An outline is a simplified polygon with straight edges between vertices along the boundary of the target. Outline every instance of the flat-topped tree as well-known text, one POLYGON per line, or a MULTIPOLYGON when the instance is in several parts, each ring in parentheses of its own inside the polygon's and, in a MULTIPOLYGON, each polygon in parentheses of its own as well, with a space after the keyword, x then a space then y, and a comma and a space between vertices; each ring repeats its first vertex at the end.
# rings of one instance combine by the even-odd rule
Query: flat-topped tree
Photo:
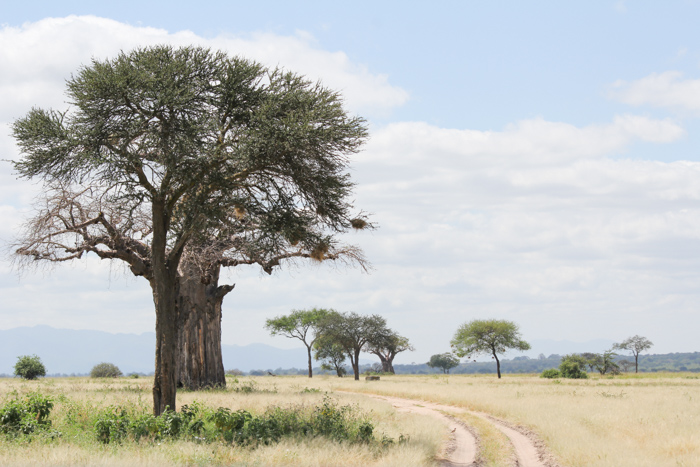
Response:
POLYGON ((278 335, 290 338, 294 338, 302 341, 307 348, 308 360, 308 375, 311 379, 313 375, 312 366, 312 349, 319 336, 318 329, 321 322, 328 314, 329 310, 314 308, 310 310, 293 310, 289 315, 279 316, 273 319, 268 319, 265 326, 272 335, 278 335))
POLYGON ((620 343, 615 343, 613 346, 613 350, 626 350, 632 352, 635 359, 635 373, 638 373, 638 361, 640 353, 647 350, 653 346, 653 342, 646 338, 638 335, 636 335, 627 339, 620 343))
POLYGON ((454 355, 461 357, 483 354, 490 354, 496 360, 498 378, 501 378, 499 355, 510 349, 522 351, 530 350, 530 344, 521 339, 519 328, 515 323, 505 320, 493 320, 474 320, 460 326, 451 341, 454 355))
MULTIPOLYGON (((12 126, 23 157, 14 166, 22 177, 42 179, 48 189, 64 189, 73 194, 87 188, 90 199, 118 207, 114 218, 101 211, 85 225, 66 225, 66 230, 81 240, 80 228, 91 230, 107 248, 114 244, 113 257, 127 261, 133 274, 145 276, 152 288, 156 314, 156 358, 153 394, 155 415, 176 407, 177 343, 182 321, 178 305, 183 256, 189 246, 208 248, 220 241, 236 243, 236 218, 259 222, 255 235, 260 241, 245 255, 270 258, 269 268, 276 266, 274 251, 281 244, 321 260, 330 252, 333 235, 353 227, 352 207, 348 200, 353 186, 347 173, 348 155, 358 150, 366 137, 364 121, 347 115, 338 94, 291 73, 267 69, 256 63, 200 48, 157 46, 120 54, 115 60, 95 60, 67 81, 70 110, 63 112, 35 108, 12 126), (117 220, 122 229, 135 235, 122 235, 113 228, 117 220)), ((79 257, 83 250, 64 250, 64 258, 79 257)), ((41 258, 41 251, 28 245, 27 256, 41 258)), ((237 259, 218 262, 225 267, 237 259)))

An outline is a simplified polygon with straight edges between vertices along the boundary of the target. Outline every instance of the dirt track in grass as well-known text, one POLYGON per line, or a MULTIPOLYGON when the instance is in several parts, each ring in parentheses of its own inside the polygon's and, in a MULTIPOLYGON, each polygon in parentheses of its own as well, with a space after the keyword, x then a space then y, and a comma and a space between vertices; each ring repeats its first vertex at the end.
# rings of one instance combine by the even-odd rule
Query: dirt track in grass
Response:
POLYGON ((391 404, 397 411, 420 414, 441 419, 446 424, 446 428, 450 433, 450 440, 444 448, 440 458, 441 464, 445 466, 479 466, 479 449, 478 440, 472 429, 445 414, 454 413, 468 413, 478 417, 492 424, 509 439, 513 449, 514 458, 512 465, 520 467, 554 467, 558 465, 548 453, 545 446, 534 435, 522 429, 518 429, 485 413, 471 411, 458 407, 411 399, 399 398, 373 394, 359 393, 365 396, 385 401, 391 404))

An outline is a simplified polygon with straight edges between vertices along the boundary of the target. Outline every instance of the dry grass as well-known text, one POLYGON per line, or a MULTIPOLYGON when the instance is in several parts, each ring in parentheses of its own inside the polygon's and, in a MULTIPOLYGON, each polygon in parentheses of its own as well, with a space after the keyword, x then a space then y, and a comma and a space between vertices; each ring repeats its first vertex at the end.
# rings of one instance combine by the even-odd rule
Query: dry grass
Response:
MULTIPOLYGON (((9 440, 0 435, 0 465, 141 465, 145 466, 176 465, 217 465, 382 466, 409 466, 430 465, 444 438, 442 425, 437 421, 414 415, 397 413, 387 404, 351 394, 333 394, 341 405, 358 404, 361 410, 369 415, 375 426, 375 436, 391 438, 396 441, 388 447, 333 442, 322 438, 303 440, 284 440, 277 444, 252 448, 237 447, 221 443, 201 444, 183 441, 145 442, 125 442, 120 445, 101 445, 91 433, 78 434, 65 425, 68 413, 79 422, 87 421, 96 409, 115 405, 150 409, 151 380, 146 379, 129 379, 49 378, 37 381, 24 381, 13 379, 0 379, 0 402, 16 391, 21 394, 33 391, 52 396, 56 402, 51 417, 54 421, 54 428, 65 434, 58 439, 9 440), (401 435, 409 441, 398 444, 401 435)), ((238 385, 232 384, 224 391, 179 392, 178 405, 191 404, 194 400, 211 407, 227 407, 233 410, 245 409, 253 413, 261 413, 271 406, 288 406, 296 404, 316 405, 322 402, 324 392, 303 392, 306 387, 313 387, 305 377, 259 378, 243 377, 238 385), (255 390, 250 393, 234 392, 233 387, 252 384, 255 390)), ((314 378, 314 382, 321 382, 322 378, 314 378)))
POLYGON ((488 413, 512 423, 525 426, 539 434, 561 464, 572 466, 697 466, 700 453, 700 380, 692 374, 655 374, 651 375, 606 378, 596 377, 586 380, 547 380, 532 376, 505 376, 500 381, 493 376, 395 376, 371 383, 344 381, 334 381, 331 385, 334 389, 367 392, 439 402, 488 413))
MULTIPOLYGON (((188 404, 195 400, 213 407, 243 408, 258 414, 271 405, 314 404, 320 401, 324 391, 348 391, 373 393, 433 401, 488 413, 512 423, 528 427, 539 435, 563 466, 696 466, 700 457, 700 379, 691 374, 656 374, 582 380, 547 380, 532 376, 505 376, 500 381, 493 376, 386 376, 377 382, 354 381, 349 378, 325 377, 242 377, 238 385, 254 381, 259 391, 247 394, 231 391, 184 392, 178 393, 178 404, 188 404), (321 392, 302 392, 306 388, 319 388, 321 392)), ((383 454, 364 446, 342 444, 316 439, 299 444, 291 440, 258 449, 244 449, 218 444, 197 444, 179 441, 174 443, 125 443, 120 446, 103 446, 89 439, 62 439, 24 444, 0 439, 0 465, 7 465, 237 465, 429 465, 445 436, 442 424, 427 417, 398 413, 387 403, 352 394, 334 393, 341 404, 357 404, 372 415, 376 432, 398 440, 401 434, 410 438, 409 443, 392 445, 383 454)), ((0 401, 15 390, 21 393, 36 390, 59 399, 51 418, 64 418, 68 405, 59 401, 70 400, 76 417, 96 406, 123 405, 150 407, 150 379, 93 380, 86 378, 61 378, 29 382, 0 378, 0 401)), ((481 440, 483 459, 486 465, 505 465, 511 450, 500 433, 483 421, 467 415, 462 419, 474 428, 481 440)))

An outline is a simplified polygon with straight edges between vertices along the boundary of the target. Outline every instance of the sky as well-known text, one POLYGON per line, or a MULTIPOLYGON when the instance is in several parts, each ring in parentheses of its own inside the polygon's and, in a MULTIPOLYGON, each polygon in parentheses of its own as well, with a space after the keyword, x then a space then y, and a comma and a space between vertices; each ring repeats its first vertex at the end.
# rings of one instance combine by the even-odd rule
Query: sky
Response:
POLYGON ((270 336, 262 327, 268 318, 313 306, 385 316, 389 326, 410 339, 417 351, 398 355, 397 363, 426 362, 432 354, 446 352, 457 326, 474 319, 506 319, 519 324, 524 340, 619 341, 638 333, 654 342, 653 353, 700 351, 700 151, 700 33, 697 28, 700 1, 502 2, 414 2, 226 1, 15 2, 0 9, 0 232, 0 329, 37 325, 127 333, 153 332, 155 321, 152 298, 146 280, 131 277, 122 265, 92 258, 51 268, 18 270, 11 259, 12 242, 29 216, 41 186, 16 177, 9 162, 20 157, 9 126, 35 106, 66 110, 65 80, 93 58, 106 59, 137 47, 157 44, 202 45, 298 72, 342 93, 349 113, 366 118, 371 138, 351 163, 355 206, 372 214, 377 231, 348 233, 343 240, 361 247, 374 267, 371 272, 304 263, 269 276, 252 267, 229 270, 223 278, 236 286, 223 303, 222 341, 227 344, 265 343, 279 347, 299 347, 298 342, 270 336))

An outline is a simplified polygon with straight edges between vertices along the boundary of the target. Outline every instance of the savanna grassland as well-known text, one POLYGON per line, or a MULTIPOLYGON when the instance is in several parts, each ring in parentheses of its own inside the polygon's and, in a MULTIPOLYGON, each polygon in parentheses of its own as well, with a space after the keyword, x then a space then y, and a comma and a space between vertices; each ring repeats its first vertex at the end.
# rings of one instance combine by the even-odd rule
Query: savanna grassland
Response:
MULTIPOLYGON (((504 376, 500 381, 491 375, 382 376, 381 381, 370 382, 326 376, 244 377, 229 381, 228 389, 178 393, 178 406, 206 407, 210 414, 221 406, 233 413, 242 408, 255 416, 270 413, 273 407, 289 408, 306 413, 326 413, 324 407, 344 411, 355 426, 372 425, 371 440, 295 433, 270 443, 236 443, 205 427, 200 434, 175 438, 150 434, 136 441, 130 436, 108 441, 99 438, 94 425, 108 413, 149 414, 151 403, 151 379, 48 378, 37 381, 0 378, 0 404, 37 393, 52 399, 51 428, 30 435, 16 434, 0 435, 0 465, 359 465, 433 465, 449 435, 439 421, 425 416, 398 412, 388 403, 347 392, 380 394, 448 404, 479 413, 486 413, 530 431, 544 443, 558 463, 565 466, 694 466, 700 457, 700 380, 695 374, 657 374, 635 376, 595 377, 585 380, 548 380, 533 376, 504 376)), ((482 465, 509 465, 512 460, 508 440, 483 419, 467 413, 458 417, 478 435, 482 465)))

